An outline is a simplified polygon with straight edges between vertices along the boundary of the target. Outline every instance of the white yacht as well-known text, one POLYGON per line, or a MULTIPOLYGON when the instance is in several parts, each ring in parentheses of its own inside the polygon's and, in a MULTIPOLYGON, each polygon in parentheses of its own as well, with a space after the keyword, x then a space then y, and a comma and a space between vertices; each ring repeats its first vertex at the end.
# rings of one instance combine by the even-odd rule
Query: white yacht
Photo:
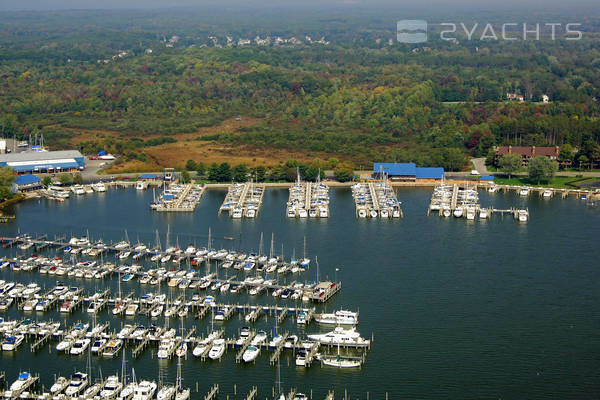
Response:
POLYGON ((548 198, 552 197, 553 193, 551 189, 545 189, 542 194, 542 195, 544 198, 548 198))
POLYGON ((347 357, 339 355, 323 355, 317 354, 317 359, 319 359, 323 365, 331 366, 339 368, 356 368, 361 366, 362 362, 360 358, 354 357, 347 357))
POLYGON ((244 352, 242 356, 244 362, 248 363, 253 361, 257 358, 260 353, 260 348, 255 346, 248 346, 248 347, 244 352))
POLYGON ((208 355, 210 359, 215 360, 220 359, 223 355, 225 351, 225 340, 223 339, 215 339, 208 355))
POLYGON ((98 339, 94 341, 90 350, 93 354, 98 354, 98 355, 102 354, 102 353, 107 342, 107 340, 105 339, 98 339))
POLYGON ((488 210, 484 208, 481 208, 479 214, 479 218, 482 219, 487 219, 489 215, 488 214, 488 210))
POLYGON ((162 340, 160 343, 159 348, 157 353, 157 357, 160 359, 164 359, 169 358, 174 351, 175 345, 176 347, 176 342, 172 340, 162 340))
POLYGON ((123 344, 122 340, 118 339, 112 339, 107 343, 102 352, 102 356, 105 357, 112 357, 116 356, 121 349, 123 344))
POLYGON ((171 400, 175 394, 175 390, 176 391, 174 386, 167 385, 162 387, 157 394, 156 399, 159 400, 171 400))
POLYGON ((461 207, 457 207, 454 211, 454 213, 453 213, 456 218, 459 218, 463 216, 463 209, 461 207))
POLYGON ((317 314, 316 313, 314 317, 316 322, 323 324, 336 325, 358 325, 358 312, 349 311, 345 310, 340 310, 333 313, 317 314))
POLYGON ((522 187, 519 192, 519 195, 522 196, 528 196, 530 191, 529 187, 522 187))
POLYGON ((322 334, 316 334, 308 335, 308 339, 316 340, 322 344, 331 345, 339 345, 351 347, 367 347, 370 345, 370 341, 361 337, 359 333, 354 328, 346 329, 337 326, 333 331, 322 334))
POLYGON ((157 388, 157 384, 153 381, 142 380, 137 386, 134 391, 133 400, 150 400, 152 399, 157 388))
POLYGON ((72 397, 76 397, 84 392, 88 384, 88 375, 84 373, 78 372, 73 375, 69 384, 65 391, 65 395, 72 397))
POLYGON ((28 372, 21 372, 18 376, 17 380, 12 383, 8 390, 3 393, 4 398, 10 399, 15 397, 30 386, 34 382, 35 378, 28 372))
POLYGON ((73 355, 80 355, 84 353, 87 349, 90 344, 91 340, 87 338, 83 339, 80 339, 74 342, 74 343, 70 350, 70 354, 73 355))
POLYGON ((237 219, 243 218, 242 217, 242 208, 240 207, 234 207, 232 214, 232 218, 237 219))
POLYGON ((85 188, 82 186, 84 185, 72 185, 70 191, 77 195, 84 195, 85 193, 85 188))
POLYGON ((55 383, 51 386, 50 390, 50 394, 53 395, 57 395, 61 393, 66 389, 69 384, 69 380, 66 378, 62 376, 61 376, 56 379, 55 383))
POLYGON ((116 398, 119 393, 122 389, 122 384, 119 380, 118 376, 114 375, 108 377, 100 393, 100 398, 103 400, 111 400, 116 398))
POLYGON ((104 192, 106 191, 106 187, 104 183, 102 182, 98 182, 91 185, 92 189, 97 192, 104 192))
POLYGON ((24 335, 16 335, 14 336, 8 336, 2 343, 2 351, 13 351, 15 350, 23 343, 24 339, 24 335))

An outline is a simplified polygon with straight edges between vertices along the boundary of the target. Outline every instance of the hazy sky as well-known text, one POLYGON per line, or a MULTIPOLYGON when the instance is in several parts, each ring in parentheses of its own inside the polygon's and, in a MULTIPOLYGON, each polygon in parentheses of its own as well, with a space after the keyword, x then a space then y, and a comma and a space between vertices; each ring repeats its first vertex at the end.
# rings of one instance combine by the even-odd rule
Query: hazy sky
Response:
MULTIPOLYGON (((561 0, 277 0, 247 0, 238 2, 246 6, 266 6, 275 5, 279 8, 287 6, 299 6, 303 8, 313 6, 332 6, 347 7, 356 6, 367 7, 372 6, 376 7, 387 6, 397 9, 403 7, 414 9, 436 7, 476 9, 492 9, 497 7, 516 10, 524 8, 531 9, 538 9, 546 11, 550 8, 570 10, 575 12, 579 9, 585 9, 600 10, 599 0, 571 0, 567 1, 561 0)), ((131 8, 155 8, 208 5, 213 7, 225 4, 232 4, 236 1, 227 0, 124 0, 0 0, 0 10, 39 10, 62 9, 100 9, 131 8)))

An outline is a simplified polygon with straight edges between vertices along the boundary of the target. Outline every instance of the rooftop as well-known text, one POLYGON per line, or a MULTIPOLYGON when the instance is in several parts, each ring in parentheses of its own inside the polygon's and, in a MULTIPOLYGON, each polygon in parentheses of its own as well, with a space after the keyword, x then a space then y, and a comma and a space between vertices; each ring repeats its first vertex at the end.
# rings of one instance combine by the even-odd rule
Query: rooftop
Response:
POLYGON ((79 151, 75 150, 67 150, 63 151, 45 151, 41 152, 37 151, 24 152, 16 153, 0 154, 0 161, 5 163, 10 162, 37 161, 53 160, 58 159, 79 158, 83 158, 83 156, 79 151))

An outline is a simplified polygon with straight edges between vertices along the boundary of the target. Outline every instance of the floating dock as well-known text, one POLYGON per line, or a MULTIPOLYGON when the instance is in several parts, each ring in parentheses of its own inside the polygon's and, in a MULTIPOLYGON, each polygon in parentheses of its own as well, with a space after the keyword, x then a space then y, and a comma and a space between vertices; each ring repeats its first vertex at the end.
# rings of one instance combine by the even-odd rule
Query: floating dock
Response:
POLYGON ((403 212, 401 208, 401 204, 397 199, 394 190, 387 180, 375 181, 377 182, 359 183, 352 186, 352 194, 355 202, 356 216, 359 218, 399 218, 403 217, 403 212))
POLYGON ((160 196, 154 198, 151 207, 153 210, 161 212, 193 212, 201 199, 206 189, 205 185, 187 184, 172 184, 159 195, 160 196))
POLYGON ((251 182, 243 183, 244 184, 236 183, 230 185, 222 205, 219 209, 219 215, 224 212, 227 212, 231 218, 238 219, 245 217, 246 218, 253 218, 257 217, 261 207, 265 189, 265 185, 258 185, 251 182))

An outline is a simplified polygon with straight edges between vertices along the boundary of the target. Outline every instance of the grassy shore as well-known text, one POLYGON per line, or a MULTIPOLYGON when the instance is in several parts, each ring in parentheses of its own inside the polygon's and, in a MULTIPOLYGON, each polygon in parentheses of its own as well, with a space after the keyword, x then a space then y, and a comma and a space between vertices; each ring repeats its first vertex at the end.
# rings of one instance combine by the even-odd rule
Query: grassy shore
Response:
POLYGON ((527 177, 512 177, 512 178, 496 176, 494 180, 496 184, 528 186, 535 186, 556 188, 561 189, 577 189, 584 185, 600 180, 599 178, 593 178, 589 177, 585 178, 581 177, 563 177, 565 176, 554 177, 548 180, 541 180, 538 184, 538 180, 533 180, 527 177))

